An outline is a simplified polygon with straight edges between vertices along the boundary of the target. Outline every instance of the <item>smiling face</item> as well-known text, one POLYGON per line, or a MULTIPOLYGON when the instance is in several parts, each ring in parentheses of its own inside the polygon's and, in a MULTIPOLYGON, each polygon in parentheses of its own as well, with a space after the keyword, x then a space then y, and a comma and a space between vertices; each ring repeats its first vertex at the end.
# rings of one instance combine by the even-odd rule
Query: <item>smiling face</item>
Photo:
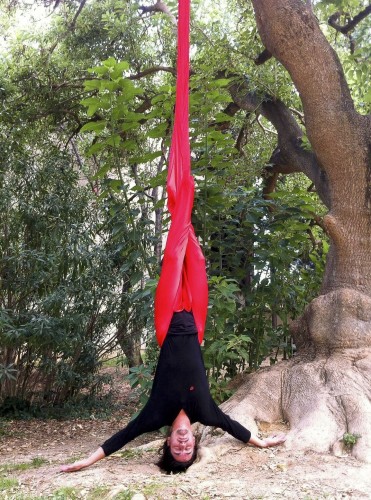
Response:
POLYGON ((182 425, 176 428, 173 427, 171 434, 167 439, 167 443, 170 447, 170 451, 174 459, 179 462, 185 462, 189 461, 192 457, 194 449, 195 443, 195 437, 194 437, 190 427, 182 425))

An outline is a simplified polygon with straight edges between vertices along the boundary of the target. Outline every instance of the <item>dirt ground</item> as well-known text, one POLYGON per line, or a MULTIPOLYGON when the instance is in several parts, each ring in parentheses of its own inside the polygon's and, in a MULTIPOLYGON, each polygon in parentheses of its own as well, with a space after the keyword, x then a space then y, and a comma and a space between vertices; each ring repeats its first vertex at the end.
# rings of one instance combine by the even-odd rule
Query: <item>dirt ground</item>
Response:
MULTIPOLYGON (((169 499, 285 499, 371 499, 371 464, 364 464, 348 456, 337 457, 313 452, 297 452, 280 447, 263 450, 243 445, 235 440, 235 446, 223 455, 202 467, 194 466, 186 474, 166 476, 156 467, 159 433, 140 437, 127 448, 85 470, 69 474, 59 472, 59 465, 78 459, 95 450, 105 439, 124 426, 136 408, 136 400, 132 396, 129 385, 121 383, 116 393, 117 398, 127 403, 108 420, 95 419, 66 421, 48 420, 6 421, 0 431, 0 498, 12 500, 45 499, 114 499, 118 500, 169 499), (146 448, 143 443, 151 443, 146 448)), ((274 428, 264 427, 263 436, 283 428, 283 424, 277 424, 274 428)))

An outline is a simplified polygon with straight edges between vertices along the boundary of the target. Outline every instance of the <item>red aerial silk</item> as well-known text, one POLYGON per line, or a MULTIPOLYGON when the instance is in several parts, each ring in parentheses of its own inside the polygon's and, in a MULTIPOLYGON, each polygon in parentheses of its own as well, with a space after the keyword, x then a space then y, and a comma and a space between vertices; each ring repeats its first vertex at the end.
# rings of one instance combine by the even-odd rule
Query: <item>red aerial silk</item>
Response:
POLYGON ((191 222, 191 218, 194 196, 194 180, 191 174, 189 131, 189 62, 190 0, 179 0, 178 7, 178 50, 175 117, 169 159, 167 182, 168 206, 171 217, 171 223, 165 249, 161 273, 155 296, 155 324, 157 340, 161 347, 165 339, 173 313, 184 309, 193 312, 200 344, 203 339, 207 313, 208 293, 205 259, 197 239, 191 222))

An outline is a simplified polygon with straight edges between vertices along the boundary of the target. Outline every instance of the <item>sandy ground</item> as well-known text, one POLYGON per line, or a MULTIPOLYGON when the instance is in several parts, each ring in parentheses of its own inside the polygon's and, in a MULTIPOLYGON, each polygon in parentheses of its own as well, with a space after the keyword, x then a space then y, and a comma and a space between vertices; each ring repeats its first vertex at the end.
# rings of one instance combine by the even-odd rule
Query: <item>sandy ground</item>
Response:
MULTIPOLYGON (((73 461, 93 451, 108 437, 125 425, 135 408, 135 401, 130 395, 130 388, 124 383, 117 394, 121 399, 132 400, 124 409, 114 414, 110 420, 85 420, 63 421, 49 420, 9 421, 4 424, 0 434, 0 499, 19 500, 42 498, 69 499, 131 499, 135 500, 152 499, 273 499, 371 499, 371 464, 364 464, 348 456, 337 457, 313 452, 293 452, 282 447, 263 450, 242 445, 235 440, 235 446, 216 460, 201 467, 196 465, 185 474, 166 476, 156 466, 159 433, 143 436, 131 443, 132 447, 121 451, 85 470, 69 474, 59 472, 60 464, 73 461), (153 443, 143 448, 143 443, 153 443)), ((274 429, 265 428, 264 436, 277 429, 277 425, 274 429)))

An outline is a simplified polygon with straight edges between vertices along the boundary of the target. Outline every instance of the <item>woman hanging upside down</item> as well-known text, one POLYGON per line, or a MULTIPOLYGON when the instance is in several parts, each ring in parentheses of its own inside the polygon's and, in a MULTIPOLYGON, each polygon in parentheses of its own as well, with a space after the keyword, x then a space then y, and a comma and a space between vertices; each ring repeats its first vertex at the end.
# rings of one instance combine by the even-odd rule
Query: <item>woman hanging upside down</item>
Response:
POLYGON ((150 398, 140 414, 123 429, 107 440, 89 457, 69 465, 62 466, 60 471, 67 472, 78 471, 113 453, 138 436, 144 433, 154 431, 164 426, 171 426, 171 431, 163 446, 163 454, 158 464, 167 473, 184 471, 195 461, 197 454, 196 440, 192 432, 191 423, 198 422, 205 425, 219 427, 240 441, 260 447, 269 447, 278 445, 286 440, 284 434, 261 439, 252 435, 250 431, 221 411, 212 398, 209 389, 194 320, 192 312, 183 311, 174 313, 165 341, 161 349, 150 398))
POLYGON ((285 435, 281 434, 264 439, 252 436, 251 432, 222 412, 211 397, 200 347, 204 334, 208 301, 207 280, 204 257, 196 237, 191 221, 194 193, 194 181, 190 170, 189 117, 189 32, 190 1, 179 1, 177 85, 175 115, 167 180, 168 208, 171 215, 171 224, 166 245, 159 283, 156 290, 155 305, 155 323, 157 339, 161 349, 150 398, 140 414, 123 429, 106 441, 90 457, 60 468, 65 472, 73 472, 89 466, 116 451, 141 434, 159 429, 164 426, 171 426, 171 431, 163 446, 163 455, 158 464, 166 472, 184 472, 195 460, 198 448, 190 425, 196 421, 208 426, 218 426, 241 441, 260 447, 275 446, 285 441, 285 435))
POLYGON ((194 461, 197 455, 197 444, 190 425, 196 422, 209 426, 219 427, 241 441, 260 447, 269 447, 279 445, 285 441, 285 434, 262 439, 252 435, 250 431, 221 411, 211 397, 200 347, 203 336, 207 305, 207 284, 204 258, 195 235, 190 219, 193 202, 193 177, 187 176, 182 179, 176 205, 171 207, 171 193, 169 198, 172 215, 172 222, 165 251, 160 280, 156 291, 155 308, 155 321, 157 338, 161 348, 150 398, 140 414, 122 430, 107 440, 89 457, 69 465, 62 466, 61 471, 68 472, 80 470, 113 453, 141 434, 157 430, 164 426, 171 426, 171 431, 164 444, 162 457, 157 464, 167 473, 185 471, 194 461))

